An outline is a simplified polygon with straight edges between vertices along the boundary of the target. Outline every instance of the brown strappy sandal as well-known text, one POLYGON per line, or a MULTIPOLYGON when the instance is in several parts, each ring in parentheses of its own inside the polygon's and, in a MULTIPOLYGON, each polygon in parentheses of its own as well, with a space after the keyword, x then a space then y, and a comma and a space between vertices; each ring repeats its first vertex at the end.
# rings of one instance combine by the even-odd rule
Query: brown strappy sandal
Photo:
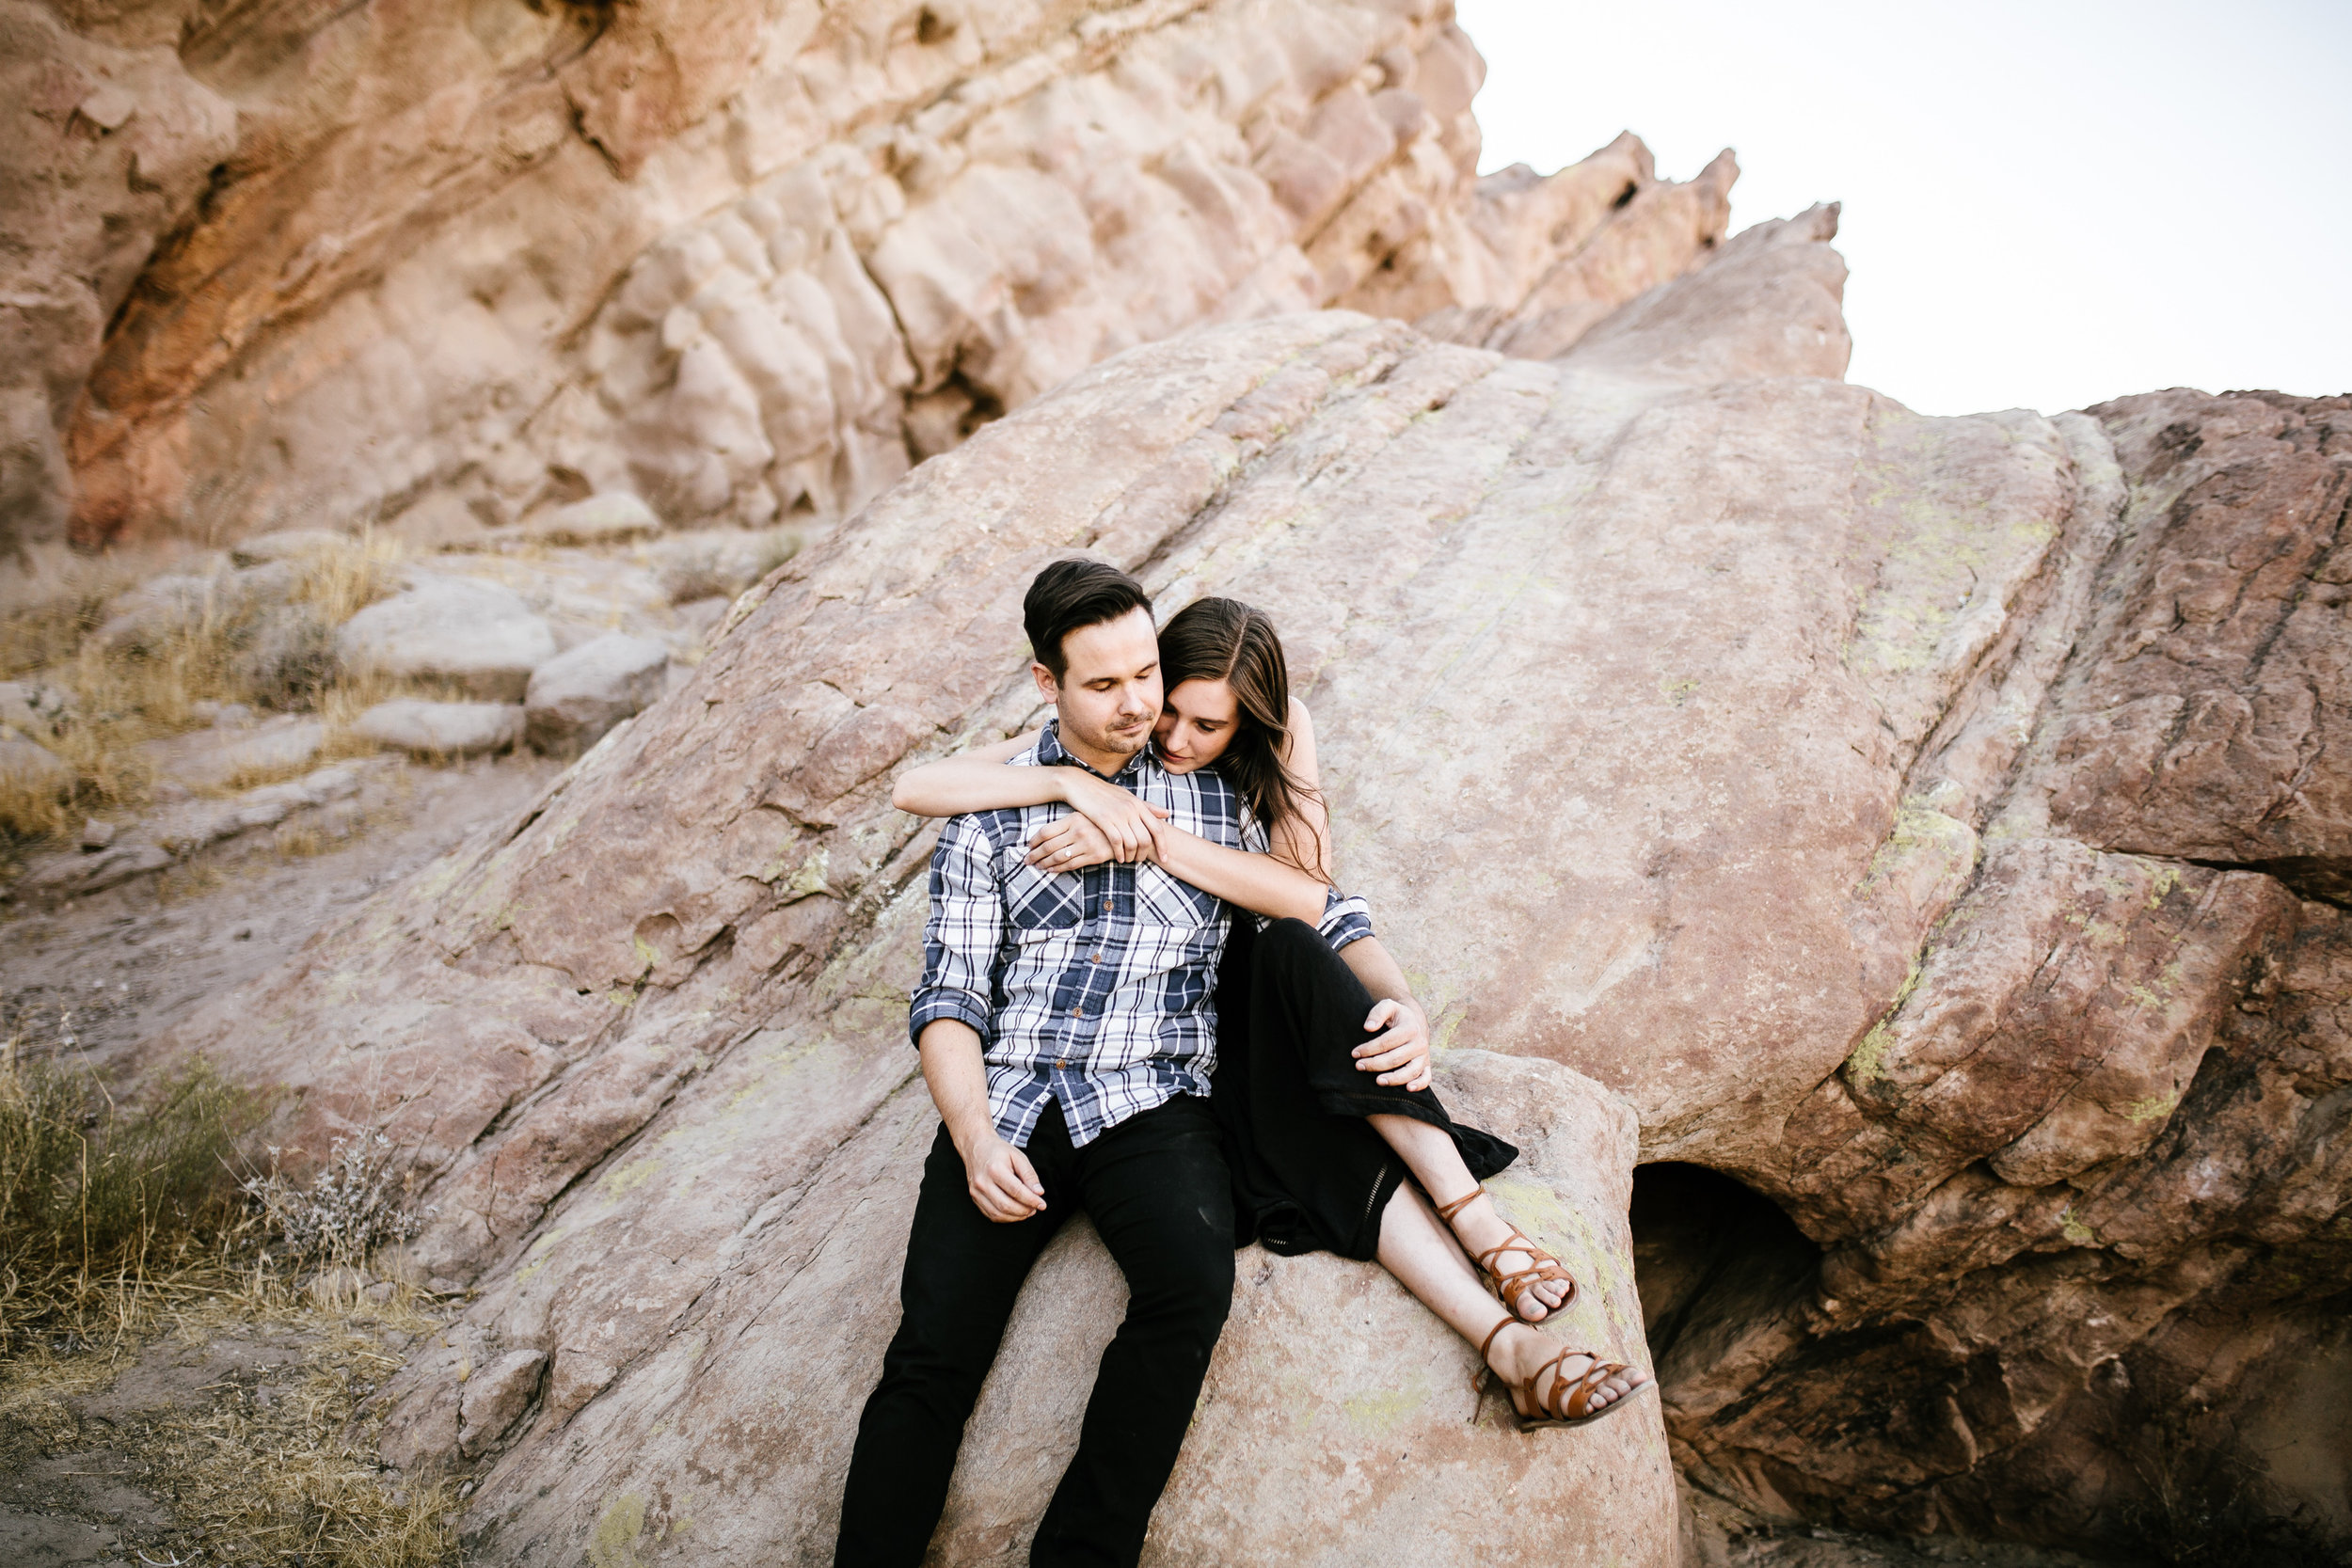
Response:
MULTIPOLYGON (((1506 1308, 1520 1322, 1534 1323, 1520 1310, 1520 1299, 1539 1281, 1565 1281, 1568 1293, 1556 1307, 1548 1308, 1550 1315, 1563 1311, 1576 1301, 1580 1287, 1574 1277, 1555 1257, 1535 1244, 1515 1227, 1505 1242, 1478 1255, 1474 1261, 1506 1308), (1495 1263, 1504 1253, 1525 1253, 1531 1259, 1530 1267, 1506 1273, 1499 1272, 1495 1263)), ((1438 1216, 1451 1227, 1454 1215, 1487 1192, 1482 1184, 1470 1194, 1437 1208, 1438 1216)))
POLYGON ((1486 1356, 1496 1336, 1518 1320, 1514 1317, 1500 1321, 1478 1348, 1482 1371, 1473 1386, 1482 1392, 1489 1380, 1509 1396, 1520 1432, 1581 1425, 1601 1419, 1630 1402, 1650 1382, 1644 1382, 1597 1411, 1589 1409, 1591 1399, 1600 1384, 1628 1368, 1623 1363, 1602 1362, 1595 1352, 1565 1348, 1537 1368, 1524 1382, 1513 1384, 1486 1365, 1486 1356), (1584 1373, 1573 1379, 1556 1370, 1565 1360, 1575 1355, 1586 1355, 1593 1363, 1584 1373), (1549 1394, 1538 1399, 1535 1390, 1548 1371, 1555 1374, 1549 1394), (1530 1416, 1518 1410, 1518 1395, 1523 1395, 1542 1415, 1530 1416))

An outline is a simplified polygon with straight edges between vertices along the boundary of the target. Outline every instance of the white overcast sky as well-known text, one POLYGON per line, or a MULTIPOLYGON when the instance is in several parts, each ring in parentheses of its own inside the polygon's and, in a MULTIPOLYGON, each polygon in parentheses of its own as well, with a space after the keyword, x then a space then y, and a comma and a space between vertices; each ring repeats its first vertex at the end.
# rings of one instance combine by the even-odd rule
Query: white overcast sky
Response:
POLYGON ((1844 202, 1839 246, 1851 269, 1845 303, 1856 347, 1849 377, 1935 415, 2025 406, 2055 411, 2160 387, 2265 388, 2309 395, 2352 392, 2352 0, 2238 0, 2225 7, 2164 0, 1978 0, 1963 5, 1731 0, 1458 0, 1458 16, 1489 65, 1478 103, 1488 171, 1522 161, 1549 173, 1630 128, 1649 144, 1662 176, 1686 180, 1724 145, 1735 148, 1743 172, 1734 191, 1734 229, 1833 198, 1844 202))

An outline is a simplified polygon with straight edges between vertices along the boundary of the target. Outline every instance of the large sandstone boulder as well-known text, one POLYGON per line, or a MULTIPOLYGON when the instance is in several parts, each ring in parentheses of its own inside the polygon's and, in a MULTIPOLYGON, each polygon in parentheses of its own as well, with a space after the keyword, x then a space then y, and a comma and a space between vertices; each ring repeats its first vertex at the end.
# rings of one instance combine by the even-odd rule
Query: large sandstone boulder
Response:
POLYGON ((414 571, 402 591, 358 610, 334 633, 341 661, 355 672, 448 681, 484 701, 512 703, 521 700, 533 671, 557 655, 554 631, 511 588, 468 577, 414 571))
POLYGON ((353 733, 377 745, 432 756, 455 757, 511 750, 524 738, 525 711, 521 705, 474 702, 446 702, 414 699, 396 699, 371 706, 351 723, 353 733))
MULTIPOLYGON (((1620 1282, 1635 1270, 1662 1398, 1545 1449, 1532 1480, 1518 1433, 1468 1432, 1443 1384, 1468 1353, 1370 1271, 1246 1259, 1232 1331, 1152 1546, 1154 1561, 1265 1561, 1410 1538, 1425 1561, 1604 1553, 1665 1561, 1674 1509, 1644 1467, 1661 1436, 1700 1483, 1780 1513, 2123 1545, 2190 1474, 2244 1473, 2292 1417, 2296 1365, 2345 1366, 2327 1307, 2352 1280, 2339 1237, 2348 955, 2333 885, 2343 601, 2329 550, 2344 496, 2340 405, 2167 394, 2079 415, 1927 419, 1847 384, 1832 211, 1746 232, 1539 363, 1337 312, 1229 325, 1117 356, 917 471, 740 601, 693 677, 501 823, 167 1041, 294 1089, 284 1136, 303 1148, 379 1125, 412 1153, 437 1212, 420 1261, 479 1285, 461 1333, 389 1389, 388 1449, 407 1463, 464 1447, 461 1367, 544 1351, 546 1376, 501 1439, 481 1439, 471 1525, 490 1560, 551 1562, 655 1541, 684 1560, 817 1553, 827 1533, 855 1400, 874 1371, 925 1114, 903 1034, 930 837, 885 803, 903 764, 1032 722, 1017 607, 1039 564, 1081 548, 1137 569, 1169 610, 1199 593, 1236 593, 1274 613, 1319 723, 1343 864, 1437 1011, 1449 1094, 1533 1151, 1507 1196, 1599 1289, 1575 1333, 1636 1348, 1620 1282), (1620 1536, 1552 1501, 1487 1536, 1462 1524, 1483 1481, 1621 1501, 1620 1536), (2079 781, 2155 755, 2131 812, 2079 781)), ((1083 1360, 1111 1314, 1099 1258, 1073 1234, 1028 1293, 1022 1343, 974 1425, 943 1560, 1017 1554, 1071 1392, 1038 1370, 1083 1360)), ((2327 1477, 2273 1472, 2291 1493, 2328 1528, 2327 1477)))
POLYGON ((516 520, 592 490, 637 493, 672 527, 837 519, 925 457, 1113 352, 1191 325, 1327 304, 1449 322, 1467 338, 1561 347, 1612 307, 1696 262, 1724 233, 1733 166, 1723 158, 1686 186, 1661 182, 1630 136, 1548 180, 1521 168, 1481 181, 1471 101, 1484 67, 1444 0, 863 0, 822 6, 713 0, 551 8, 505 0, 285 15, 149 0, 113 8, 13 7, 8 38, 27 138, 0 141, 0 204, 10 230, 42 234, 13 308, 25 347, 4 416, 21 457, 6 483, 42 498, 32 526, 54 533, 70 498, 82 541, 180 530, 213 540, 267 529, 378 522, 435 541, 516 520))
POLYGON ((527 732, 532 746, 548 755, 575 757, 602 738, 614 725, 639 712, 664 690, 669 662, 668 647, 655 639, 614 632, 591 640, 549 661, 533 673, 525 697, 527 732))

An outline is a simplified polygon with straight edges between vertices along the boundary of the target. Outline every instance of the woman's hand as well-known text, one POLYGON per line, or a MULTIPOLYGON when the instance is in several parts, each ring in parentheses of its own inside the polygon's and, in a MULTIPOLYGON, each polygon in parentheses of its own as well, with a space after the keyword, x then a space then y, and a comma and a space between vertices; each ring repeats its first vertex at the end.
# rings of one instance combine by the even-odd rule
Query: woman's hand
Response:
POLYGON ((1430 1043, 1427 1022, 1417 1004, 1408 999, 1385 999, 1375 1004, 1365 1022, 1366 1031, 1382 1031, 1354 1049, 1358 1069, 1378 1073, 1376 1082, 1384 1085, 1403 1085, 1415 1092, 1428 1087, 1431 1081, 1430 1043))
MULTIPOLYGON (((1169 815, 1165 809, 1149 804, 1128 791, 1075 768, 1055 768, 1064 799, 1076 814, 1091 822, 1110 847, 1110 857, 1125 864, 1160 857, 1163 848, 1162 824, 1169 815)), ((1092 861, 1079 861, 1073 864, 1096 863, 1092 861)))
POLYGON ((1073 813, 1038 831, 1031 836, 1031 847, 1025 858, 1028 864, 1052 873, 1073 872, 1119 858, 1102 830, 1088 817, 1073 813))

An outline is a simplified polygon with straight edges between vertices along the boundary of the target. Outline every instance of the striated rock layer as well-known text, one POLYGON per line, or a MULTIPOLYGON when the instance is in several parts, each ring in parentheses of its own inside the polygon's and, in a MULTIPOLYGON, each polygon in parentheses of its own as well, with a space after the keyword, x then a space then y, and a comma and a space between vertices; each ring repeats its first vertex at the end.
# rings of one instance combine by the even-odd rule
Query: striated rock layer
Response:
POLYGON ((1113 352, 1194 325, 1326 305, 1445 318, 1463 340, 1561 347, 1610 308, 1690 266, 1723 236, 1734 167, 1726 155, 1688 186, 1661 184, 1630 136, 1548 180, 1520 168, 1479 182, 1472 98, 1485 68, 1443 0, 674 0, 615 7, 480 0, 466 5, 206 8, 183 0, 103 7, 5 3, 8 68, 30 86, 11 100, 0 198, 13 241, 0 259, 24 283, 0 304, 11 340, 1 485, 16 531, 95 542, 169 531, 217 540, 278 527, 401 521, 434 539, 616 488, 642 494, 671 526, 842 516, 924 458, 1113 352))

